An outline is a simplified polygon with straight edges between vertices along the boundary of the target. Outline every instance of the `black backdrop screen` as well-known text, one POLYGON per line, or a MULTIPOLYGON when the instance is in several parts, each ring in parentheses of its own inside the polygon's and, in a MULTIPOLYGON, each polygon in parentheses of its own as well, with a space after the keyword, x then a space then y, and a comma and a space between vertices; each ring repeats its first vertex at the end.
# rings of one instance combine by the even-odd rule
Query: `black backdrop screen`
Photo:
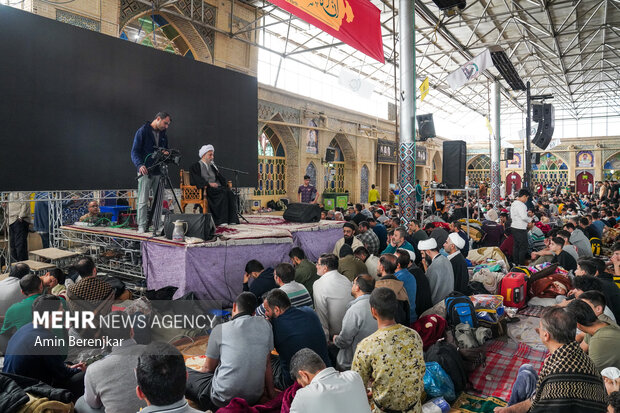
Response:
MULTIPOLYGON (((137 187, 135 169, 129 156, 135 132, 144 122, 152 120, 159 110, 172 114, 172 123, 168 130, 169 146, 182 151, 181 167, 186 169, 198 159, 198 150, 204 144, 214 144, 216 164, 246 171, 250 175, 240 175, 240 186, 255 186, 257 181, 257 82, 256 78, 62 23, 0 5, 0 154, 0 191, 21 190, 114 189, 137 187)), ((174 186, 179 184, 179 168, 173 165, 169 170, 174 186)), ((223 172, 228 179, 233 178, 231 173, 223 172)))

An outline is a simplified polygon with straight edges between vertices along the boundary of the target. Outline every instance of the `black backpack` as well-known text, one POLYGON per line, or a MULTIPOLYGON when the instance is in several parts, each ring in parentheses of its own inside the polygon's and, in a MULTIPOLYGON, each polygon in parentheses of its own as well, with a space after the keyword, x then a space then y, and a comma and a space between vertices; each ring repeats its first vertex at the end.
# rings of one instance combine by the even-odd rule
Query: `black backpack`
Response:
POLYGON ((425 362, 437 362, 450 377, 452 380, 457 394, 466 389, 467 383, 468 382, 464 366, 463 361, 456 347, 448 343, 444 340, 440 340, 429 348, 425 354, 425 362))
POLYGON ((469 324, 473 328, 478 328, 478 322, 474 306, 469 297, 457 291, 454 291, 445 298, 446 314, 446 319, 447 323, 451 328, 461 323, 469 324))

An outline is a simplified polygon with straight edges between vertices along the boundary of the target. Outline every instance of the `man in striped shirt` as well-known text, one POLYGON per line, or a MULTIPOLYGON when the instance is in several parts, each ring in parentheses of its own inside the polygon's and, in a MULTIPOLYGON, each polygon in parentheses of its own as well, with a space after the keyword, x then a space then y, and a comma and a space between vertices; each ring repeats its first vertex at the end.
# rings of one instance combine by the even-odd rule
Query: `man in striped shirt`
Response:
MULTIPOLYGON (((295 281, 295 269, 291 264, 285 263, 281 263, 276 266, 274 272, 274 279, 279 288, 285 292, 289 298, 293 307, 308 306, 313 308, 313 304, 312 299, 307 289, 301 284, 295 281)), ((265 310, 262 303, 256 310, 256 315, 265 317, 265 310)))

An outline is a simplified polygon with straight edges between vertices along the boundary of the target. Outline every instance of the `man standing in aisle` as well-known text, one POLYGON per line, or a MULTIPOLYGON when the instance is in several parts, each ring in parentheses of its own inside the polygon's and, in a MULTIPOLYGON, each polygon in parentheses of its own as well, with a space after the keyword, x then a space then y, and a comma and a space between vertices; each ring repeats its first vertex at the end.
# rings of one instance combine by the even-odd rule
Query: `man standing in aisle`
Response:
POLYGON ((310 184, 311 180, 310 175, 304 175, 304 184, 298 187, 298 202, 304 203, 308 203, 315 204, 318 197, 318 193, 317 188, 310 184))
POLYGON ((28 260, 28 235, 30 222, 30 207, 28 194, 24 192, 11 192, 9 195, 8 212, 9 234, 11 261, 16 262, 28 260))
POLYGON ((136 131, 131 152, 131 158, 137 170, 138 176, 137 213, 138 233, 145 233, 147 229, 148 217, 148 202, 151 189, 155 192, 159 176, 161 172, 158 166, 151 168, 154 163, 151 155, 152 155, 156 148, 168 148, 168 141, 166 132, 171 122, 171 116, 165 112, 158 112, 153 122, 147 122, 136 131))
POLYGON ((527 207, 525 204, 530 196, 528 189, 521 189, 516 200, 512 204, 510 208, 510 215, 512 222, 511 229, 514 239, 513 256, 513 260, 516 265, 524 265, 528 252, 528 239, 527 237, 528 225, 532 220, 532 213, 527 211, 527 207))

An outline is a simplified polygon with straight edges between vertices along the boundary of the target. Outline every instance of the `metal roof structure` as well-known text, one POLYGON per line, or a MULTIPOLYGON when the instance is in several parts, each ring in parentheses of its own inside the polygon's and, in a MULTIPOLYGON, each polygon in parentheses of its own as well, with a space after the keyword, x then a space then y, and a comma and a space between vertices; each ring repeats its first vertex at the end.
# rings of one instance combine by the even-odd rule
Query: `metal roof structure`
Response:
MULTIPOLYGON (((556 117, 575 120, 620 115, 620 0, 468 0, 465 9, 450 16, 439 10, 432 0, 415 0, 416 61, 418 86, 424 78, 429 77, 431 92, 424 102, 445 117, 457 122, 472 111, 484 116, 489 113, 489 84, 500 77, 495 68, 490 69, 477 79, 456 90, 450 89, 446 81, 447 75, 491 45, 500 45, 506 53, 524 82, 530 81, 533 94, 553 94, 556 117)), ((394 85, 398 86, 398 32, 398 3, 390 0, 371 0, 381 11, 381 21, 386 63, 380 64, 322 31, 264 0, 240 0, 258 9, 260 17, 250 26, 233 33, 233 38, 254 29, 258 31, 258 47, 327 73, 343 67, 358 72, 361 78, 371 80, 376 86, 375 91, 386 96, 395 97, 394 85), (265 42, 267 38, 281 40, 265 42)), ((525 92, 513 92, 502 79, 502 116, 521 116, 525 109, 525 92)))

